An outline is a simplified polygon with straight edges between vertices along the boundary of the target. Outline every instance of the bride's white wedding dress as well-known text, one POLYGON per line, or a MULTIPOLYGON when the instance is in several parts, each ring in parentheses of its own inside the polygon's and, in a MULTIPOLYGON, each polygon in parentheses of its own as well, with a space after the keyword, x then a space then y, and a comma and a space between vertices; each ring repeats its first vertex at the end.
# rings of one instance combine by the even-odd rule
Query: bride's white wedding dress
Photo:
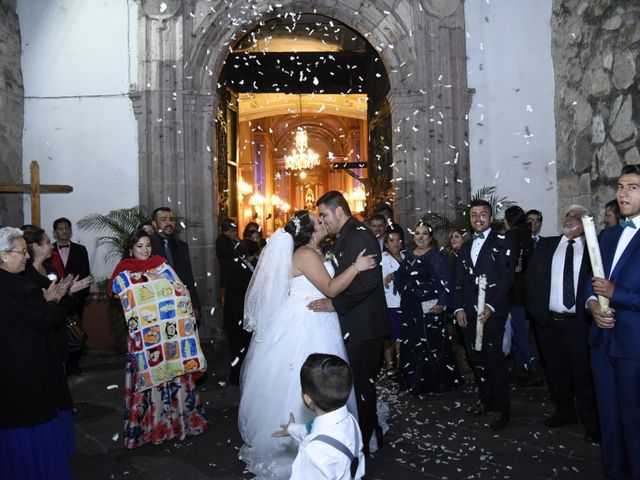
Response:
MULTIPOLYGON (((290 292, 281 308, 266 330, 253 337, 241 373, 241 397, 238 420, 240 432, 245 443, 240 451, 240 457, 247 465, 248 470, 257 475, 257 479, 288 479, 298 448, 298 443, 289 437, 272 438, 272 433, 280 429, 280 425, 288 423, 290 411, 294 414, 296 423, 306 423, 313 419, 313 413, 304 406, 301 396, 300 375, 301 366, 311 353, 331 353, 347 360, 346 352, 338 319, 336 312, 315 312, 308 309, 307 304, 312 300, 325 297, 303 275, 292 278, 290 292)), ((348 403, 349 411, 357 417, 355 399, 353 391, 348 403)), ((326 261, 325 266, 331 276, 335 274, 332 265, 326 261)))

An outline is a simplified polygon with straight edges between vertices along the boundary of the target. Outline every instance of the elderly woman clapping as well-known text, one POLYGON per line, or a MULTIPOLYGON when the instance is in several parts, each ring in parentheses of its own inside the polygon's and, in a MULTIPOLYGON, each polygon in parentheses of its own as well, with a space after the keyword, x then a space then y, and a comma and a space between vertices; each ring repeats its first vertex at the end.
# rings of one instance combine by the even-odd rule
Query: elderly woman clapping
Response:
POLYGON ((58 369, 51 331, 66 320, 65 310, 57 304, 70 288, 71 279, 51 283, 45 291, 22 274, 29 259, 29 255, 22 231, 16 228, 5 227, 0 229, 0 332, 0 376, 3 382, 3 391, 0 401, 0 478, 41 479, 67 479, 71 476, 68 460, 71 447, 66 440, 65 429, 58 411, 59 399, 58 369))

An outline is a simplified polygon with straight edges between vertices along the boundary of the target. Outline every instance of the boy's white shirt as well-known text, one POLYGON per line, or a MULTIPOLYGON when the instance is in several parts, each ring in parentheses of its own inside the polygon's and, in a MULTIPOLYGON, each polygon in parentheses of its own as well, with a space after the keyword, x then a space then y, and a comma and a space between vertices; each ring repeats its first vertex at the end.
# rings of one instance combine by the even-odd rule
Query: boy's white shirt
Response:
POLYGON ((359 463, 356 479, 361 479, 365 471, 365 461, 362 452, 362 436, 356 420, 348 411, 346 405, 338 409, 315 418, 312 424, 311 432, 307 433, 306 424, 291 424, 288 428, 289 435, 300 443, 298 453, 292 466, 291 480, 329 479, 342 480, 351 480, 351 462, 344 453, 332 446, 321 441, 312 441, 317 435, 327 435, 344 444, 351 452, 355 454, 356 444, 361 448, 358 453, 359 463))
MULTIPOLYGON (((385 277, 390 273, 397 271, 400 266, 400 264, 389 252, 385 251, 382 254, 381 264, 383 283, 385 277)), ((399 293, 394 291, 394 281, 392 280, 388 285, 384 287, 385 297, 388 308, 399 308, 401 303, 401 298, 399 293)), ((405 255, 401 253, 402 259, 405 255)))

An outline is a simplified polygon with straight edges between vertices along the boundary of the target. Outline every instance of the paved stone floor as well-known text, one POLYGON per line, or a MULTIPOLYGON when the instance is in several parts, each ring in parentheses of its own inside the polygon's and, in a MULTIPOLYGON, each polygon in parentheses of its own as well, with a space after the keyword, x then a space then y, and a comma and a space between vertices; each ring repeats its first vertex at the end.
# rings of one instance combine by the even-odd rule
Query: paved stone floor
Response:
MULTIPOLYGON (((550 429, 541 424, 543 418, 552 412, 545 387, 513 388, 512 424, 497 435, 486 427, 487 418, 465 416, 465 408, 474 401, 473 387, 469 384, 454 392, 420 398, 399 394, 391 381, 385 379, 379 383, 379 391, 388 403, 390 411, 390 429, 385 438, 386 446, 366 462, 367 479, 551 479, 603 479, 599 447, 583 440, 583 430, 578 426, 550 429)), ((223 383, 227 373, 226 353, 205 348, 209 362, 209 376, 200 390, 211 427, 205 434, 180 442, 169 442, 160 446, 146 445, 132 451, 124 449, 121 435, 124 370, 124 355, 110 352, 91 352, 83 358, 83 375, 69 378, 77 410, 75 418, 78 453, 71 459, 75 479, 179 480, 222 479, 251 479, 236 456, 242 441, 235 425, 240 391, 223 383)))

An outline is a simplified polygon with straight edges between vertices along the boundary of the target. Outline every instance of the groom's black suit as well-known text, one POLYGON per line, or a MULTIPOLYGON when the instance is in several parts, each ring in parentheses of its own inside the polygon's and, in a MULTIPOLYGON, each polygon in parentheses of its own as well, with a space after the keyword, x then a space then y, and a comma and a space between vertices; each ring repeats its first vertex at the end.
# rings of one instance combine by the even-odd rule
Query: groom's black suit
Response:
MULTIPOLYGON (((359 273, 348 287, 331 301, 338 314, 354 379, 354 386, 358 408, 359 422, 365 446, 369 440, 377 424, 375 380, 382 348, 383 338, 391 333, 382 280, 381 266, 359 273)), ((375 253, 379 262, 381 253, 378 241, 365 225, 350 216, 338 234, 334 248, 336 275, 349 268, 363 249, 369 254, 375 253)))

